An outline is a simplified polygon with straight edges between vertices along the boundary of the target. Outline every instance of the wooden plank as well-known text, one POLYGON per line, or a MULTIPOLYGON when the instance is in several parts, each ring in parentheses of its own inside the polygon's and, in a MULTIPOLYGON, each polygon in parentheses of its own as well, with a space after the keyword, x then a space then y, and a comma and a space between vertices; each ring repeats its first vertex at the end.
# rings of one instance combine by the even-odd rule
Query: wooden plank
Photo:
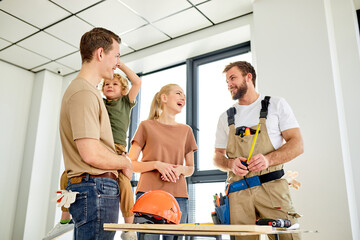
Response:
POLYGON ((245 225, 185 225, 179 224, 181 225, 169 224, 104 224, 104 229, 106 230, 111 228, 113 230, 119 230, 134 231, 143 232, 142 230, 168 231, 181 231, 190 232, 194 231, 199 232, 212 232, 210 233, 219 232, 224 232, 228 233, 237 232, 248 232, 265 233, 269 233, 273 231, 272 226, 245 225))
POLYGON ((183 224, 178 225, 170 224, 110 224, 104 224, 104 230, 113 231, 134 231, 144 233, 150 233, 166 235, 185 235, 208 236, 223 235, 242 236, 270 234, 277 234, 302 233, 318 233, 318 230, 299 230, 301 229, 292 230, 280 228, 272 228, 271 226, 235 225, 186 225, 191 227, 185 227, 185 231, 183 226, 183 224), (210 228, 206 230, 207 227, 211 227, 210 228))
MULTIPOLYGON (((167 235, 187 235, 206 236, 222 235, 226 235, 243 236, 255 235, 264 234, 270 234, 268 233, 246 232, 228 232, 202 231, 192 231, 172 230, 157 230, 141 229, 141 230, 137 232, 146 233, 162 234, 167 235)), ((133 229, 128 229, 124 228, 120 229, 116 228, 111 228, 107 227, 106 229, 104 226, 104 230, 111 231, 119 231, 117 230, 125 231, 129 231, 133 230, 134 231, 133 229)))

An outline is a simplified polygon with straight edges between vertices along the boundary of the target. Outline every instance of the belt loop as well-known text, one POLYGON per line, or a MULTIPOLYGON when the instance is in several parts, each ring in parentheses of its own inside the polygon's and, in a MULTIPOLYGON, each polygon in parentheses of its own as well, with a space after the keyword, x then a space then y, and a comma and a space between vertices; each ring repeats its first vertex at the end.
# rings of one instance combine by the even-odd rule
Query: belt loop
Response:
POLYGON ((86 172, 85 181, 89 181, 90 175, 91 174, 87 173, 86 172))

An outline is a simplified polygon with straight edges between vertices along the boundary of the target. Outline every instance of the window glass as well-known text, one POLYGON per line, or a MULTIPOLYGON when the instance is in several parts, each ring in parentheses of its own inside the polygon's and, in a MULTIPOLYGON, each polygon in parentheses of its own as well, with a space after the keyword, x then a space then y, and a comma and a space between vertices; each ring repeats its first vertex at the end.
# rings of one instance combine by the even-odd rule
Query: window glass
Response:
POLYGON ((224 182, 221 182, 217 183, 203 183, 195 184, 194 186, 195 194, 194 199, 196 199, 195 206, 195 222, 198 223, 203 223, 212 222, 211 213, 211 212, 215 211, 215 208, 213 200, 214 200, 214 196, 217 192, 219 195, 221 191, 222 194, 224 194, 225 188, 225 184, 224 182))
POLYGON ((199 89, 199 136, 198 140, 199 150, 199 157, 198 164, 199 170, 206 170, 215 169, 213 163, 213 159, 215 139, 215 135, 219 116, 235 103, 227 89, 225 74, 222 73, 226 65, 231 62, 240 61, 247 61, 251 63, 251 52, 201 65, 198 67, 199 89))
MULTIPOLYGON (((189 201, 189 222, 198 223, 212 223, 213 221, 211 215, 211 213, 215 211, 214 201, 214 197, 215 193, 220 194, 220 193, 224 194, 226 184, 223 182, 216 183, 205 183, 193 184, 189 186, 190 190, 193 194, 189 201)), ((230 239, 228 235, 222 235, 222 239, 225 240, 230 239)), ((209 237, 197 237, 194 239, 209 239, 209 237)))
MULTIPOLYGON (((140 111, 140 121, 147 120, 150 110, 151 103, 155 94, 165 85, 170 83, 174 83, 179 85, 183 90, 186 94, 186 64, 168 69, 150 74, 142 76, 141 98, 140 111)), ((180 123, 186 123, 186 105, 182 110, 182 112, 176 116, 176 121, 180 123)))

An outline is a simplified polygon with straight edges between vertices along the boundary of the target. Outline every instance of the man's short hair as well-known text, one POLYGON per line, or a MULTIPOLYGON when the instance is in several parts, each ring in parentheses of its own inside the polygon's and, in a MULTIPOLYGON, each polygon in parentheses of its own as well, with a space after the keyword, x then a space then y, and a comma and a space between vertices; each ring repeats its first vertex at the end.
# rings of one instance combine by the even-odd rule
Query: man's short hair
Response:
POLYGON ((252 75, 252 81, 255 88, 256 78, 256 73, 254 67, 249 63, 245 61, 236 61, 238 62, 233 62, 229 64, 224 68, 223 73, 225 73, 231 69, 232 67, 236 67, 241 71, 243 76, 247 75, 249 73, 253 74, 252 75))
POLYGON ((90 31, 85 33, 82 37, 80 43, 80 50, 82 61, 82 63, 89 62, 92 60, 94 51, 99 48, 103 48, 105 53, 108 53, 112 48, 113 40, 114 40, 120 44, 121 40, 119 36, 111 31, 103 28, 94 28, 90 31))

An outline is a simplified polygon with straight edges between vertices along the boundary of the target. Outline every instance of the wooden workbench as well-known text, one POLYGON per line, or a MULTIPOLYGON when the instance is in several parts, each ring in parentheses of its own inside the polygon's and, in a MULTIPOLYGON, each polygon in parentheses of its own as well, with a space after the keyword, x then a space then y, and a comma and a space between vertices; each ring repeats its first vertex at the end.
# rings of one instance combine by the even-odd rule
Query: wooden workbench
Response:
POLYGON ((181 224, 177 225, 173 224, 118 224, 104 223, 104 230, 113 231, 133 231, 143 233, 163 234, 164 235, 168 234, 171 235, 187 235, 208 236, 225 235, 240 236, 269 234, 290 233, 299 233, 299 230, 289 230, 281 231, 274 229, 270 226, 246 225, 197 225, 181 224))

